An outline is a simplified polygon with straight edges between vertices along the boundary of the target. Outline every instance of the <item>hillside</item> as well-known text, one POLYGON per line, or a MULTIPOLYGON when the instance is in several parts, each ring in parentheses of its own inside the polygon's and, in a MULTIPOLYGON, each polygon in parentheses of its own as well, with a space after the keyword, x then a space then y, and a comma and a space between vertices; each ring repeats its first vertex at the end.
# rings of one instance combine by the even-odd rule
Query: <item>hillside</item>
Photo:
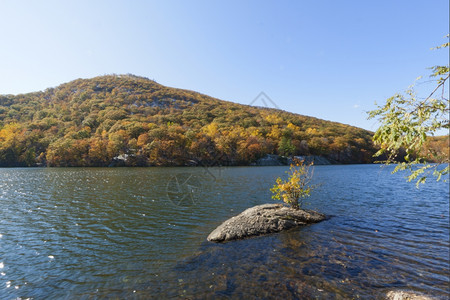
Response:
POLYGON ((374 149, 371 139, 372 133, 362 129, 338 123, 331 122, 274 109, 246 106, 216 99, 196 92, 166 87, 146 78, 130 75, 109 75, 88 79, 80 79, 40 92, 17 95, 0 95, 0 166, 108 166, 123 160, 117 158, 127 158, 125 164, 132 166, 194 165, 198 164, 247 165, 268 154, 291 155, 319 155, 340 163, 371 163, 374 149))

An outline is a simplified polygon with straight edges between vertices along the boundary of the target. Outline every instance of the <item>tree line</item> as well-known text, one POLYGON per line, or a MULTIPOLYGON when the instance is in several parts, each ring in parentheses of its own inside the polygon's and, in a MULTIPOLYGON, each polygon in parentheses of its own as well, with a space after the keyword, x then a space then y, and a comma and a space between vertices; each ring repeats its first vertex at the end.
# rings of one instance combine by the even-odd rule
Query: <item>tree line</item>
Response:
POLYGON ((340 163, 371 163, 376 149, 372 142, 372 133, 363 129, 279 110, 242 105, 224 101, 191 91, 166 87, 146 78, 132 75, 109 75, 88 79, 80 79, 40 92, 16 95, 0 95, 0 166, 107 166, 117 164, 132 166, 176 166, 206 164, 235 165, 248 165, 270 153, 284 156, 299 155, 319 155, 340 163))

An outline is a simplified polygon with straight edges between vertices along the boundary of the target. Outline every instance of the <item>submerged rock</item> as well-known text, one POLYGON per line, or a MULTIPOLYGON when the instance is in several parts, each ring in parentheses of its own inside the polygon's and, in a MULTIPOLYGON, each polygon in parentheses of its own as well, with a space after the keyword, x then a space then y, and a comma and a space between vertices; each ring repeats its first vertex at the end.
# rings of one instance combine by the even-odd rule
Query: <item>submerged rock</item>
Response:
POLYGON ((213 231, 207 238, 208 241, 217 242, 223 242, 276 232, 311 223, 319 222, 327 218, 325 215, 314 211, 298 209, 298 210, 278 204, 264 204, 247 209, 240 214, 229 219, 224 222, 213 231))
POLYGON ((398 290, 396 291, 391 291, 386 294, 387 299, 390 300, 435 300, 437 299, 423 294, 410 291, 406 291, 398 290))

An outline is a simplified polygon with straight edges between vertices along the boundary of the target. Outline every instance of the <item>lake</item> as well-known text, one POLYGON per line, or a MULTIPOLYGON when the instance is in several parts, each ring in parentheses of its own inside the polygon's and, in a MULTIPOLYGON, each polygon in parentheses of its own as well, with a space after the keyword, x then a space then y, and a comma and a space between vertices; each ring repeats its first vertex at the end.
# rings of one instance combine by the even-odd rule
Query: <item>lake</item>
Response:
POLYGON ((284 176, 288 167, 174 168, 52 168, 0 169, 0 299, 30 298, 35 299, 95 299, 99 298, 140 299, 158 298, 223 299, 251 298, 318 299, 381 298, 390 290, 403 289, 426 293, 445 299, 449 297, 449 183, 430 181, 419 189, 404 180, 404 174, 390 174, 391 168, 383 168, 377 165, 348 165, 344 166, 315 166, 314 182, 320 185, 307 202, 306 207, 332 216, 329 220, 285 232, 222 244, 209 243, 205 240, 208 234, 225 220, 251 206, 273 202, 269 190, 277 176, 284 176))

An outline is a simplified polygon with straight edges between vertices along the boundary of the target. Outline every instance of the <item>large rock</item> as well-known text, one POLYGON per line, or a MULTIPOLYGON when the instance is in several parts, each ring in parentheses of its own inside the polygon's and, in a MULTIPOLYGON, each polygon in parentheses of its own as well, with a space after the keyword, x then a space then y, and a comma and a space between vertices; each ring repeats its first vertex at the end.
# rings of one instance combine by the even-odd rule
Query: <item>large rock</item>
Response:
POLYGON ((298 210, 278 204, 264 204, 247 209, 240 214, 229 219, 216 228, 207 238, 208 241, 217 242, 222 242, 276 232, 311 223, 319 222, 327 218, 325 215, 314 211, 298 209, 298 210))

